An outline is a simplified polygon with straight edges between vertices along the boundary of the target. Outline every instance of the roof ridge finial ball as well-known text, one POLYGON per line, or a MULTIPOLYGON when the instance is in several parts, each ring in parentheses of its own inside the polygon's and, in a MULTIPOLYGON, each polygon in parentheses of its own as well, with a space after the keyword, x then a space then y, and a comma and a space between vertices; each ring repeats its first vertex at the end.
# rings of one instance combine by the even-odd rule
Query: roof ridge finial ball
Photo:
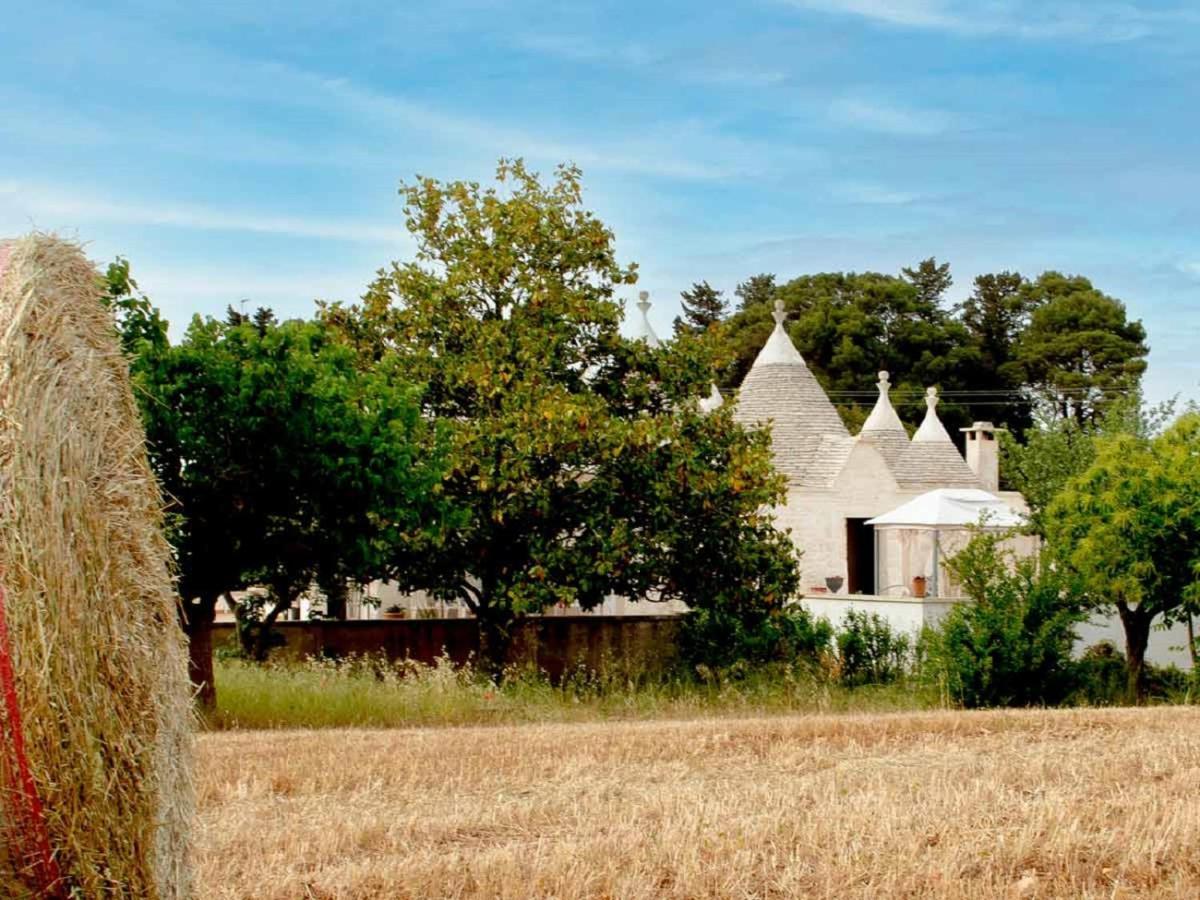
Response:
POLYGON ((644 313, 648 311, 651 305, 649 298, 649 292, 645 290, 639 292, 638 308, 644 313))
POLYGON ((778 326, 782 326, 786 318, 786 313, 784 309, 784 302, 778 297, 774 302, 773 318, 778 326))
POLYGON ((936 387, 931 386, 926 389, 926 401, 928 409, 932 412, 936 407, 939 400, 938 395, 938 391, 936 387))
POLYGON ((882 370, 878 372, 878 379, 877 386, 881 394, 888 394, 890 387, 890 376, 888 370, 882 370))

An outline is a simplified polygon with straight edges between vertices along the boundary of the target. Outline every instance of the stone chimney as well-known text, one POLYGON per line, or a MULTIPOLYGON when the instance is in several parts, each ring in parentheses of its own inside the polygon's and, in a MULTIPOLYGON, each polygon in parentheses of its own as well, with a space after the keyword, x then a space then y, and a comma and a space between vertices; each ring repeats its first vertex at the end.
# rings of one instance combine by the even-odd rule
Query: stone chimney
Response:
POLYGON ((985 490, 996 492, 999 487, 999 454, 995 426, 990 422, 982 422, 976 421, 971 427, 960 429, 965 435, 965 456, 967 464, 976 475, 985 490))

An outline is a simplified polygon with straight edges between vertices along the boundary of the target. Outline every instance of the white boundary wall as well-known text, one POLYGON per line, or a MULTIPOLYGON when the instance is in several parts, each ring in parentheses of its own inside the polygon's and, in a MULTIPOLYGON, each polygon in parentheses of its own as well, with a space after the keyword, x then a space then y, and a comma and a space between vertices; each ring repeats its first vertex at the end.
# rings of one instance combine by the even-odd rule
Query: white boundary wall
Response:
MULTIPOLYGON (((971 602, 963 599, 895 597, 863 595, 806 596, 801 602, 814 616, 826 619, 836 627, 840 626, 847 611, 852 609, 870 614, 879 614, 895 630, 916 636, 924 625, 935 625, 956 603, 971 602)), ((1187 648, 1186 625, 1178 624, 1167 630, 1156 625, 1151 631, 1147 653, 1147 660, 1157 666, 1174 665, 1185 671, 1192 666, 1187 648)), ((1108 616, 1097 616, 1077 628, 1079 639, 1074 651, 1078 654, 1100 641, 1111 641, 1121 652, 1125 651, 1124 633, 1119 618, 1115 614, 1108 616)))

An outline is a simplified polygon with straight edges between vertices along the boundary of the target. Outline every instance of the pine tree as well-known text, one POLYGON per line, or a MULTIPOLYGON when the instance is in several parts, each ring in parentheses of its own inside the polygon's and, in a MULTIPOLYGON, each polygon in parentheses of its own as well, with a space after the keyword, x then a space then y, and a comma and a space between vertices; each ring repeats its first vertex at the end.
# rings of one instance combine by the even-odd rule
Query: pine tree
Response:
POLYGON ((734 293, 739 299, 739 310, 743 311, 758 306, 763 306, 769 309, 775 298, 776 289, 775 274, 760 273, 738 284, 734 293))
POLYGON ((940 303, 945 293, 953 283, 949 263, 938 265, 935 257, 931 257, 920 262, 915 269, 906 267, 901 270, 903 277, 917 289, 918 297, 922 303, 933 305, 940 303))
POLYGON ((691 289, 681 292, 683 315, 674 318, 674 332, 677 336, 683 333, 699 334, 707 331, 709 327, 722 321, 726 313, 726 303, 721 292, 709 285, 707 281, 695 282, 691 289))

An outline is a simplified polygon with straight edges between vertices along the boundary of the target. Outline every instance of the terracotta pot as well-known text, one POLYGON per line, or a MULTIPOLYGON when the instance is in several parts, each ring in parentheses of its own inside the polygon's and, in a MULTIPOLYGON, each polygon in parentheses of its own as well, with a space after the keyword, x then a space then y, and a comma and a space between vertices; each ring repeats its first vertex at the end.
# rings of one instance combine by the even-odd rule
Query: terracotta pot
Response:
POLYGON ((381 614, 381 618, 385 620, 402 620, 407 617, 405 611, 397 611, 395 612, 385 611, 381 614))
POLYGON ((927 577, 923 576, 915 576, 912 580, 912 593, 915 598, 924 598, 926 595, 927 577))

